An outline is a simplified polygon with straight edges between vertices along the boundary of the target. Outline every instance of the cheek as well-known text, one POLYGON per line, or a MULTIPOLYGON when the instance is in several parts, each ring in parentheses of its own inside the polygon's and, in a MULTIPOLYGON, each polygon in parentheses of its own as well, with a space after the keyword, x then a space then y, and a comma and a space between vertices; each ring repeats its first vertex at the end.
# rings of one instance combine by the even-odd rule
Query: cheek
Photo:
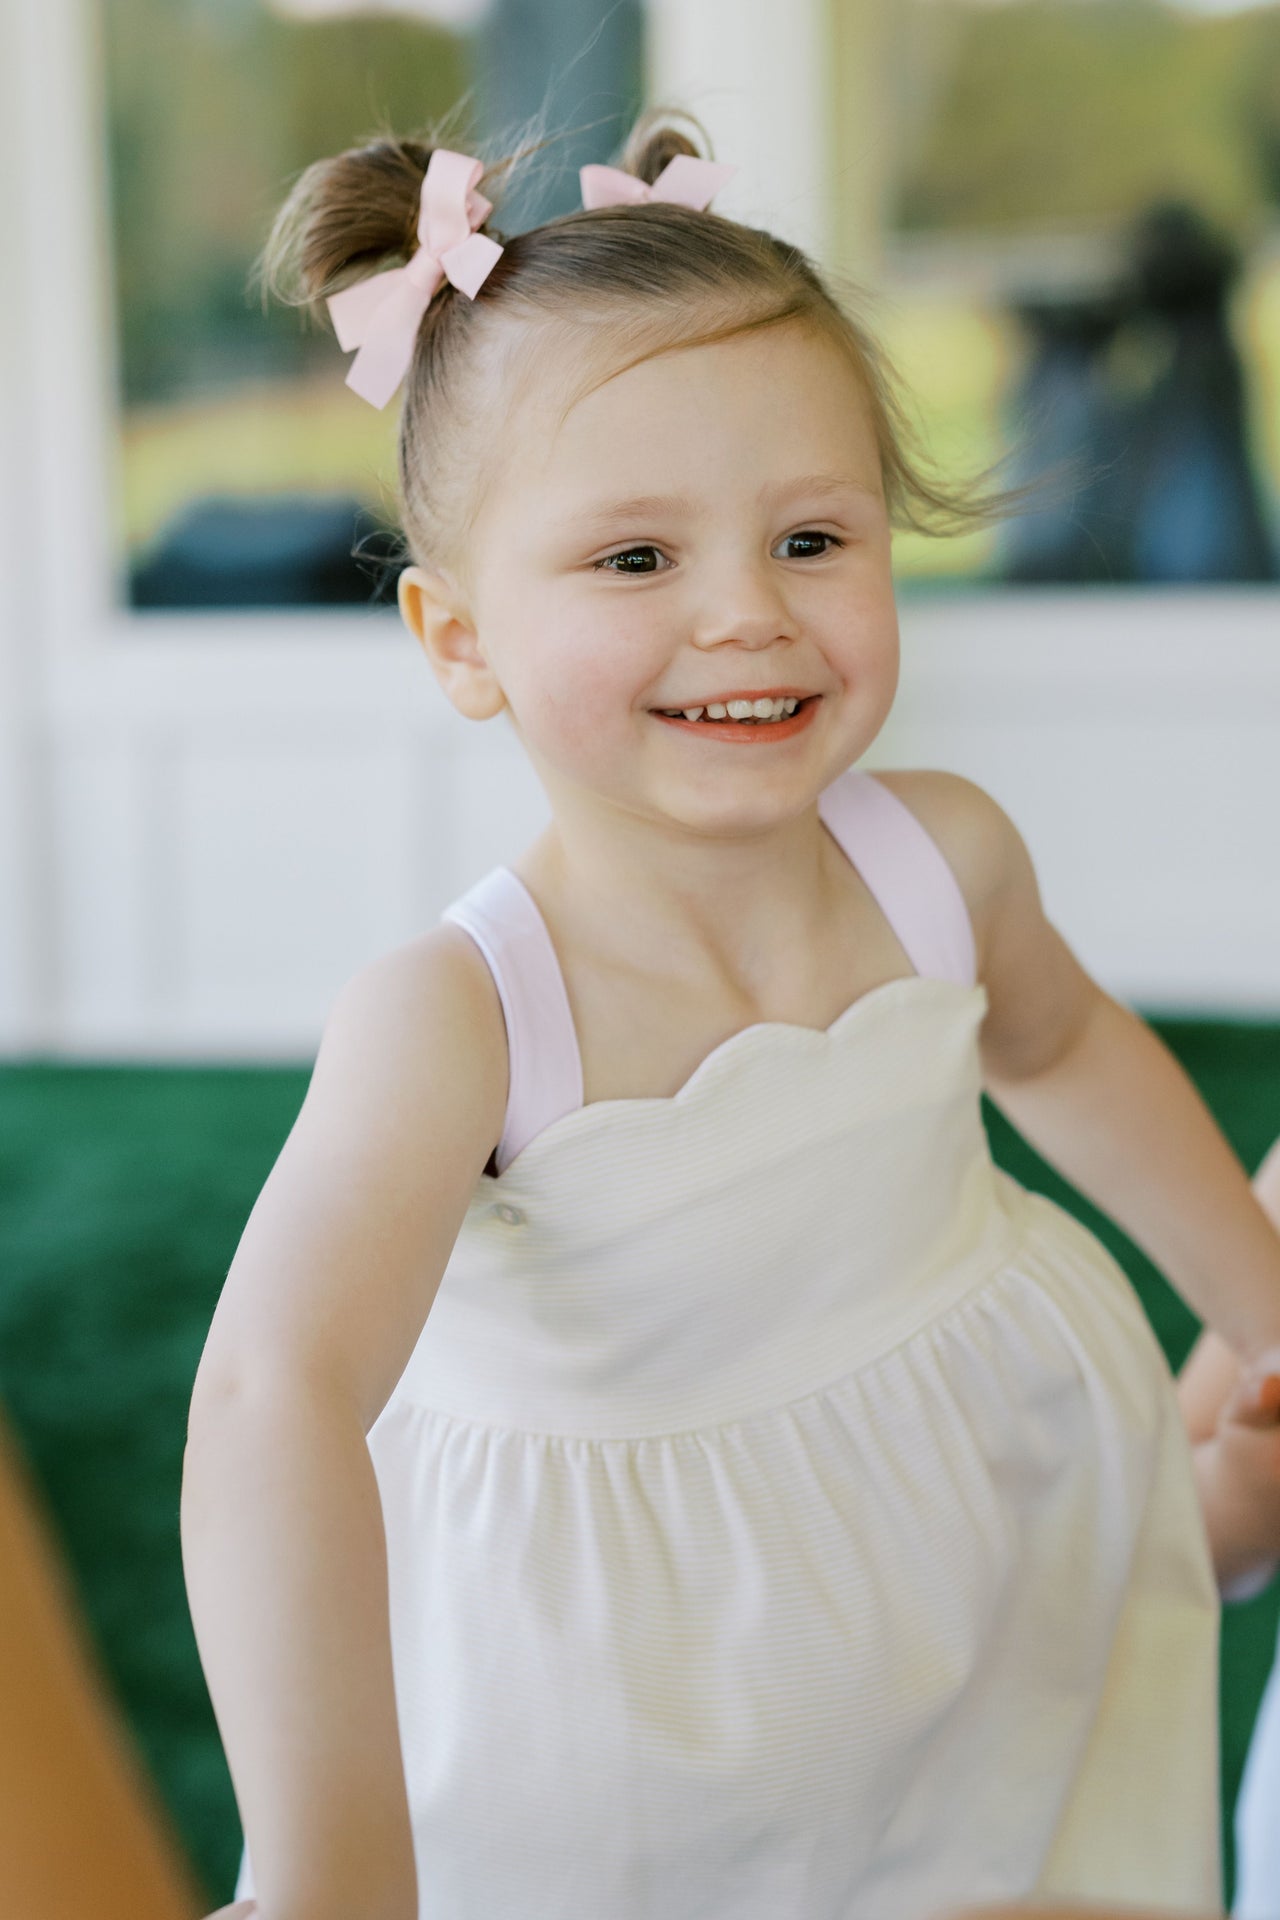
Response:
POLYGON ((555 685, 539 688, 536 698, 536 715, 530 727, 530 738, 555 760, 576 764, 589 759, 601 736, 601 702, 593 696, 592 685, 579 676, 570 681, 558 681, 555 685))
POLYGON ((860 582, 851 610, 852 620, 851 630, 858 635, 867 664, 896 676, 899 646, 898 617, 891 575, 886 566, 876 568, 860 582))
POLYGON ((883 608, 877 609, 869 638, 870 669, 868 677, 874 682, 878 695, 877 708, 883 720, 897 692, 900 670, 900 650, 896 610, 891 597, 883 608))
POLYGON ((583 612, 577 609, 539 624, 539 634, 523 633, 518 667, 513 670, 507 690, 528 745, 565 764, 589 764, 603 752, 616 752, 619 735, 628 725, 647 679, 642 646, 608 610, 583 612))
POLYGON ((876 571, 853 582, 839 609, 832 609, 822 628, 828 659, 849 694, 854 695, 866 718, 882 724, 896 695, 899 678, 900 654, 897 610, 891 586, 876 571))
POLYGON ((543 630, 545 639, 534 695, 543 714, 571 732, 586 714, 598 724, 606 718, 616 725, 637 703, 655 673, 653 628, 636 617, 636 609, 613 606, 565 609, 561 617, 543 630))
POLYGON ((898 670, 900 647, 897 608, 892 592, 886 592, 880 602, 873 610, 870 623, 871 644, 878 666, 896 681, 898 670))

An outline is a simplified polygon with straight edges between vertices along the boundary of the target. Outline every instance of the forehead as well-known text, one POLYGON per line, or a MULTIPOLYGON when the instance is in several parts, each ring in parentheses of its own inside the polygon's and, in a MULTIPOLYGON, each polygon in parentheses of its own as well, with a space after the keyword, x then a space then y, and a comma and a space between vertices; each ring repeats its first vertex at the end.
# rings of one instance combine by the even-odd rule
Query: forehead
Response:
POLYGON ((547 342, 540 377, 527 383, 523 400, 509 417, 494 508, 521 496, 557 512, 600 496, 734 488, 758 494, 762 482, 783 471, 846 473, 872 489, 880 486, 880 461, 865 387, 849 355, 828 335, 812 326, 790 322, 735 334, 721 341, 662 352, 584 385, 582 351, 569 341, 547 342))

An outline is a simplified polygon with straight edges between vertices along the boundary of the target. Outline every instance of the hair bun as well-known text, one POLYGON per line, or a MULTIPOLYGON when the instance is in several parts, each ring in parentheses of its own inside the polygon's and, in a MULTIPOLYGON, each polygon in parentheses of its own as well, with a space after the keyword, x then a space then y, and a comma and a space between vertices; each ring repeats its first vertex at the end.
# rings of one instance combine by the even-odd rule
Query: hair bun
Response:
POLYGON ((288 305, 314 304, 353 277, 362 278, 390 262, 407 260, 415 250, 422 182, 433 148, 421 142, 387 137, 316 162, 303 172, 277 216, 259 262, 258 274, 266 290, 288 305))
POLYGON ((651 186, 672 159, 682 155, 702 159, 712 159, 709 138, 695 117, 681 110, 656 108, 643 115, 636 123, 629 136, 620 159, 620 167, 651 186))

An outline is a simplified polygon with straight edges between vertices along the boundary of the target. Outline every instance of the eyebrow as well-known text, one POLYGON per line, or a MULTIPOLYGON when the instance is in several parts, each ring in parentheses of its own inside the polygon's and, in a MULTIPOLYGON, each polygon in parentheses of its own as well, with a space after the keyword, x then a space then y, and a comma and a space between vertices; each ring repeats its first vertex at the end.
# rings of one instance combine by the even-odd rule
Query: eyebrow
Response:
MULTIPOLYGON (((657 495, 649 494, 611 502, 585 516, 586 523, 593 527, 604 528, 614 524, 641 521, 666 515, 689 517, 696 511, 695 503, 685 495, 657 495)), ((831 474, 801 475, 788 481, 761 489, 757 497, 762 506, 774 499, 798 494, 810 497, 833 497, 853 492, 879 498, 877 490, 851 477, 831 474)))
POLYGON ((592 526, 606 527, 615 523, 656 518, 666 514, 690 516, 695 510, 693 502, 685 495, 642 495, 606 504, 583 518, 592 526))

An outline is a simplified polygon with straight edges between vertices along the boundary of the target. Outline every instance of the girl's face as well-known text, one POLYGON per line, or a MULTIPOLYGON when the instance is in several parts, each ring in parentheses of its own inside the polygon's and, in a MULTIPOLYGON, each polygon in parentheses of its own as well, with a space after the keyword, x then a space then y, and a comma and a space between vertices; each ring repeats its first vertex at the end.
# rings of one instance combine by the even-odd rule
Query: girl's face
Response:
POLYGON ((470 609, 476 642, 555 805, 613 808, 693 832, 753 831, 801 811, 869 746, 884 722, 898 682, 898 636, 890 569, 890 533, 875 442, 860 382, 838 347, 811 328, 789 323, 653 358, 611 378, 564 413, 554 393, 520 404, 504 442, 501 467, 476 519, 470 546, 470 609), (782 720, 710 718, 707 711, 761 700, 786 703, 782 720))

